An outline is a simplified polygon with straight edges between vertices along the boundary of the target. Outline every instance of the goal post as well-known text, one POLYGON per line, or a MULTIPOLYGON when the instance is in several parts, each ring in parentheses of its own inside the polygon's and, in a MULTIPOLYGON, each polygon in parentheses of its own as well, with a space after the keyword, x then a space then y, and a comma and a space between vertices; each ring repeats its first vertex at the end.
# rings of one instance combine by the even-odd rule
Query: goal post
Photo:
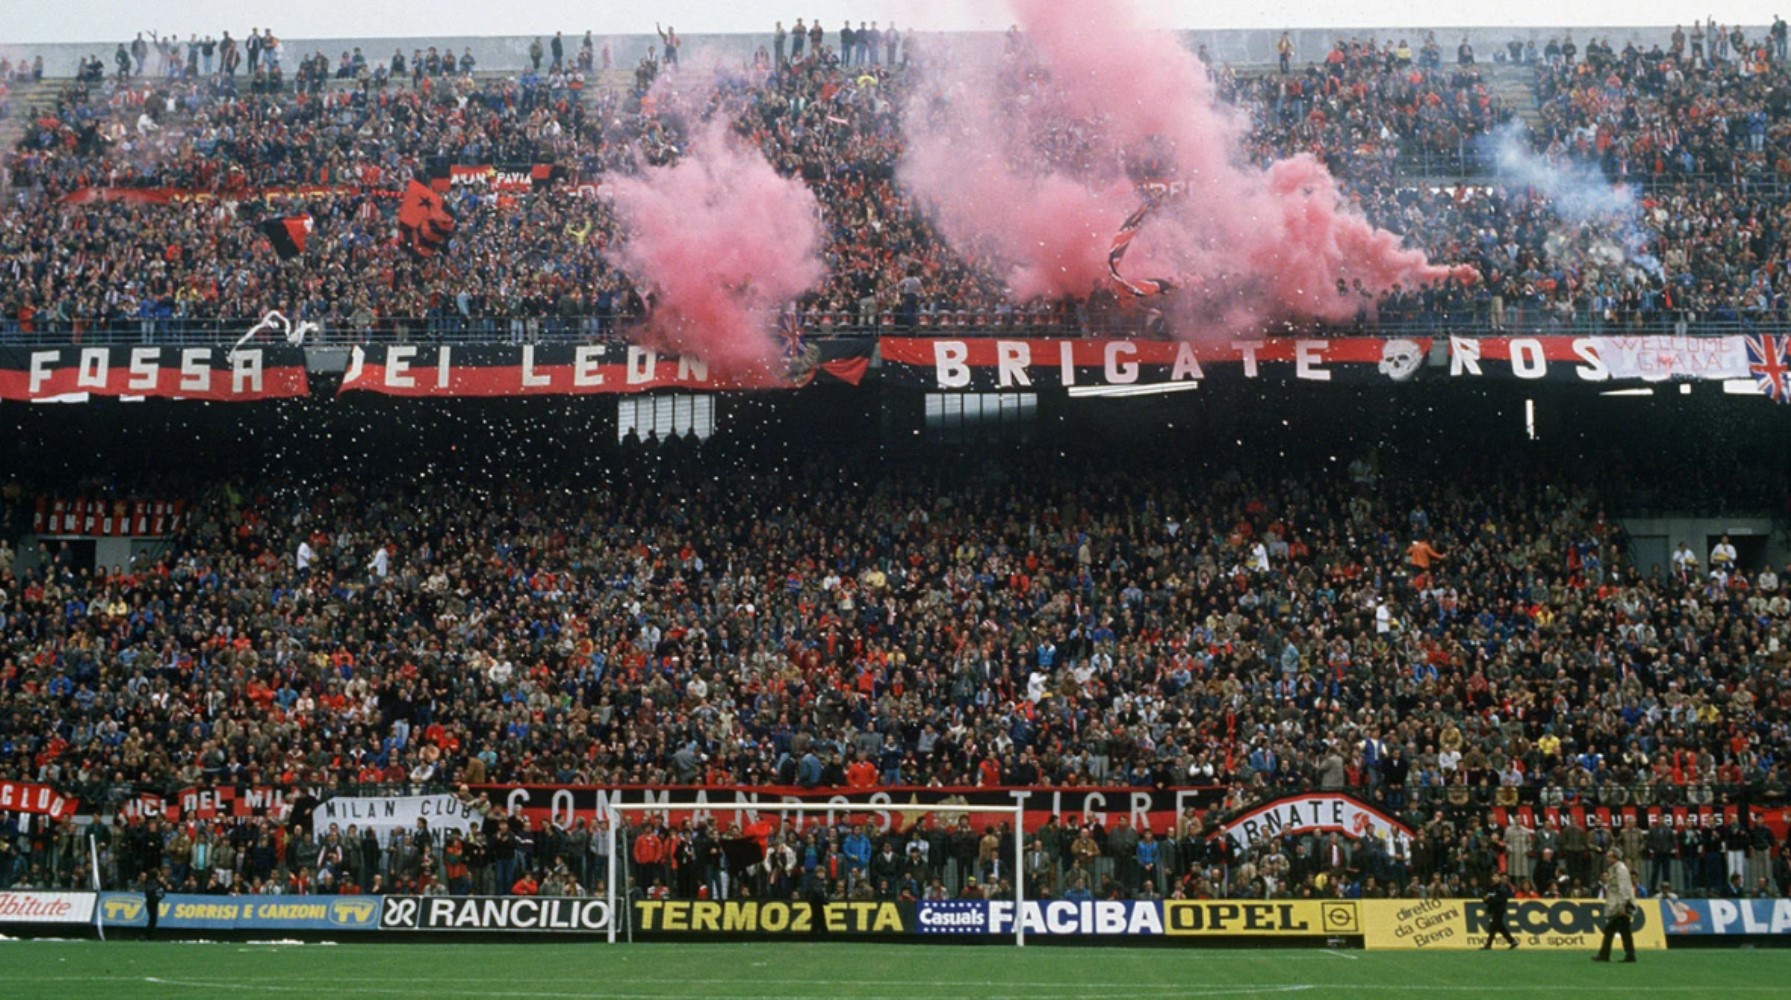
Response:
MULTIPOLYGON (((668 817, 677 814, 717 816, 726 813, 740 817, 742 825, 763 823, 766 816, 820 816, 824 826, 834 826, 840 817, 866 817, 880 814, 961 816, 967 814, 1011 817, 1011 842, 1007 847, 1002 865, 1011 872, 1014 907, 1014 945, 1025 945, 1024 912, 1026 888, 1024 806, 1018 803, 994 805, 971 805, 963 803, 908 804, 834 799, 830 801, 798 802, 778 801, 756 802, 610 802, 605 806, 607 857, 605 892, 611 912, 607 942, 618 942, 618 924, 628 918, 628 938, 632 939, 632 892, 623 884, 630 858, 631 834, 640 816, 668 817)), ((797 830, 811 829, 798 820, 797 830)))

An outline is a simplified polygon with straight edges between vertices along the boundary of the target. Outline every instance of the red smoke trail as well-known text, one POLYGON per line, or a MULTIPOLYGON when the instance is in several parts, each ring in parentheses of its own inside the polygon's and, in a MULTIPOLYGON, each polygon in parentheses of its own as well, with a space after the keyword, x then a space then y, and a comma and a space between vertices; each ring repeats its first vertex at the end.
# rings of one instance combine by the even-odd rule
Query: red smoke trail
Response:
POLYGON ((756 148, 730 137, 721 123, 713 122, 696 133, 677 165, 647 168, 640 177, 613 177, 614 207, 626 233, 612 260, 656 301, 652 315, 637 336, 647 346, 702 358, 719 374, 744 382, 777 375, 782 366, 779 345, 774 336, 775 314, 824 277, 817 201, 800 180, 779 176, 756 148))
POLYGON ((1124 264, 1127 275, 1168 277, 1183 285, 1179 309, 1229 334, 1279 319, 1347 320, 1364 300, 1356 283, 1371 296, 1454 277, 1471 281, 1472 268, 1438 268, 1343 205, 1333 178, 1317 160, 1301 156, 1263 169, 1241 162, 1245 124, 1232 109, 1217 105, 1204 66, 1169 33, 1147 30, 1131 2, 1089 6, 1050 0, 1010 0, 1030 56, 947 66, 910 103, 905 114, 909 146, 899 175, 908 189, 933 206, 938 227, 961 253, 1001 263, 1011 292, 1020 297, 1086 294, 1104 275, 1107 250, 1120 224, 1138 204, 1134 180, 1166 180, 1185 186, 1185 195, 1158 209, 1141 229, 1124 264))

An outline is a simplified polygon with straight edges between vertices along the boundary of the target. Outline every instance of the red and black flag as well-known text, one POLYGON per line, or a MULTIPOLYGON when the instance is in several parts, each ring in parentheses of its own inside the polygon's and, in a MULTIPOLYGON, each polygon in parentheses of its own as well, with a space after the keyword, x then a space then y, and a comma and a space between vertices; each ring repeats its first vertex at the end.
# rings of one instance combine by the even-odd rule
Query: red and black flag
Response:
POLYGON ((1123 293, 1137 297, 1165 294, 1175 289, 1174 283, 1165 278, 1149 278, 1138 281, 1129 280, 1120 274, 1119 266, 1135 236, 1155 207, 1155 202, 1148 201, 1126 219, 1110 244, 1108 263, 1109 274, 1116 287, 1123 293))
POLYGON ((303 255, 306 250, 308 238, 313 229, 313 218, 308 214, 261 220, 255 227, 266 236, 280 259, 287 260, 303 255))
POLYGON ((413 179, 406 189, 397 216, 408 249, 420 257, 432 256, 444 249, 455 229, 456 220, 445 204, 442 196, 423 183, 413 179))

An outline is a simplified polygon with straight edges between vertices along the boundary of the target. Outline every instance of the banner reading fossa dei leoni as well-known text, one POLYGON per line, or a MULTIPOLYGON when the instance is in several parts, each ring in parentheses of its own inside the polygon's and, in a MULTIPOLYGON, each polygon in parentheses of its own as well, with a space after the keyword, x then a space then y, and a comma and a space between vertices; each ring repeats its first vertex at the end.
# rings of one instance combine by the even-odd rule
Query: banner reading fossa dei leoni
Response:
POLYGON ((132 347, 0 348, 0 400, 35 402, 79 402, 94 397, 176 398, 220 402, 240 402, 302 397, 310 392, 303 349, 291 347, 132 347))

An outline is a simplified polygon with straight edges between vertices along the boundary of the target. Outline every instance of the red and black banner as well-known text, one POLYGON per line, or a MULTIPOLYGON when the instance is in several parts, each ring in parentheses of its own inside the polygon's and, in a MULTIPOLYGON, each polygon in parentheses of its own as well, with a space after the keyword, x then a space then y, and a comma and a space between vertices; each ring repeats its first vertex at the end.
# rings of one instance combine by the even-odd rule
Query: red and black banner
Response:
POLYGON ((303 349, 286 347, 136 347, 0 348, 0 400, 38 402, 84 402, 94 397, 181 399, 234 402, 303 397, 309 390, 303 349))
POLYGON ((164 205, 188 202, 232 201, 236 202, 277 198, 320 197, 360 193, 367 189, 361 185, 329 184, 267 187, 238 187, 222 189, 198 189, 163 187, 82 187, 58 198, 58 204, 79 205, 100 202, 120 202, 151 205, 164 205))
POLYGON ((745 376, 724 376, 696 358, 665 356, 647 348, 623 344, 459 347, 402 345, 356 348, 340 389, 410 397, 491 397, 629 394, 661 389, 715 391, 790 389, 827 382, 856 385, 863 381, 875 349, 875 341, 865 339, 813 342, 783 370, 745 376))
POLYGON ((1245 340, 1217 343, 1108 339, 888 337, 880 341, 884 378, 892 384, 938 391, 1024 390, 1030 388, 1110 387, 1195 382, 1221 373, 1234 377, 1321 382, 1342 381, 1406 381, 1416 376, 1430 354, 1433 341, 1371 338, 1291 340, 1245 340))
POLYGON ((25 813, 48 816, 54 819, 62 819, 75 815, 79 802, 58 792, 51 786, 33 783, 0 780, 0 813, 25 813))
POLYGON ((313 229, 313 219, 308 213, 293 216, 263 220, 257 223, 257 228, 269 241, 279 258, 283 260, 293 259, 305 253, 309 236, 313 229))
POLYGON ((157 818, 169 821, 185 821, 242 818, 267 818, 282 822, 287 818, 288 789, 271 787, 221 785, 187 787, 167 796, 155 791, 140 791, 119 805, 117 817, 124 820, 157 818))
POLYGON ((544 191, 568 181, 572 175, 565 166, 549 163, 495 164, 461 165, 438 160, 428 165, 429 187, 441 193, 457 187, 508 194, 518 194, 544 191))
POLYGON ((1175 341, 1108 339, 1042 339, 987 337, 883 338, 880 342, 883 376, 891 384, 938 391, 1020 390, 1042 388, 1112 388, 1198 382, 1210 376, 1308 383, 1397 383, 1422 378, 1517 380, 1583 383, 1747 380, 1759 378, 1758 366, 1750 366, 1746 338, 1735 336, 1598 335, 1584 336, 1389 338, 1372 337, 1175 341))
POLYGON ((49 537, 165 537, 178 533, 186 524, 189 505, 183 500, 101 499, 41 497, 36 500, 32 530, 34 534, 49 537))

